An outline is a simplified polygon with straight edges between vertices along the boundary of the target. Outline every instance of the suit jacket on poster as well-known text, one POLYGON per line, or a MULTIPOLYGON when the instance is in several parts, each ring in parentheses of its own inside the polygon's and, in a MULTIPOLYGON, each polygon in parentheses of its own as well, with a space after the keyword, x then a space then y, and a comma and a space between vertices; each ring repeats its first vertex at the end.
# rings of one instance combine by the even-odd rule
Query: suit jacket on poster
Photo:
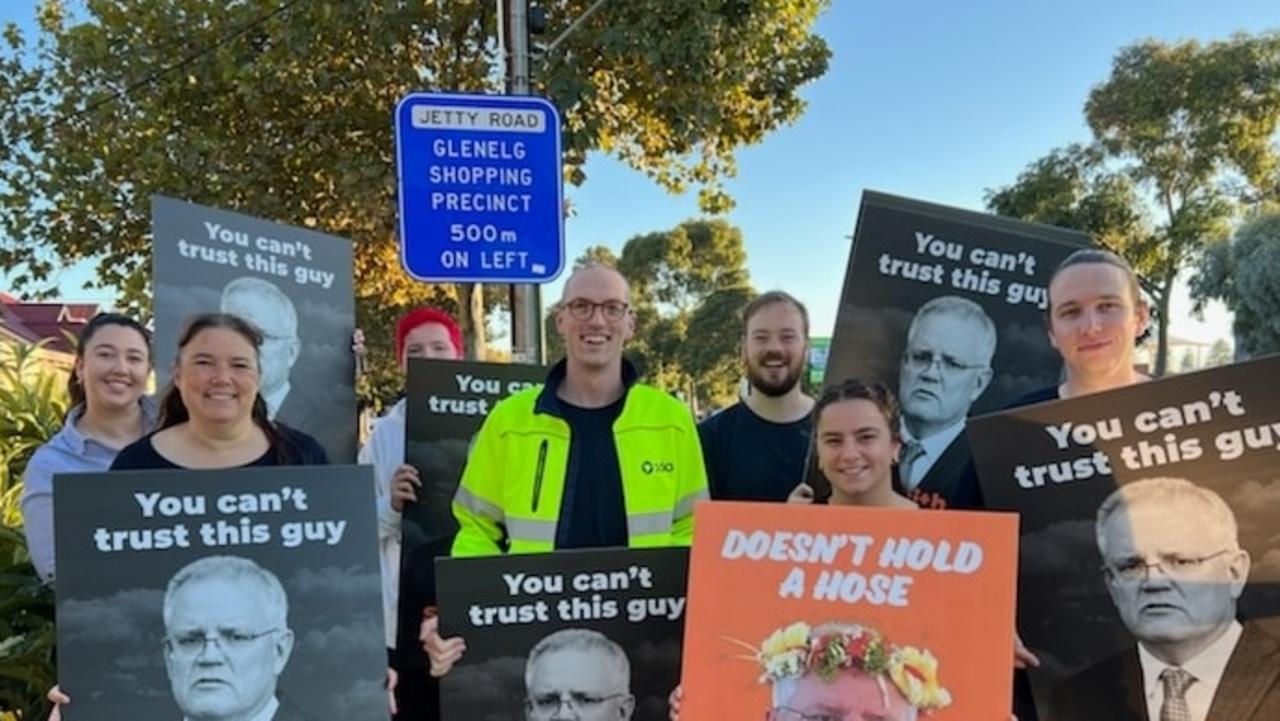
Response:
POLYGON ((976 471, 966 433, 962 431, 948 446, 930 468, 918 486, 910 491, 903 490, 897 482, 895 465, 895 482, 900 492, 925 509, 982 509, 983 505, 976 471))
MULTIPOLYGON (((1243 633, 1230 658, 1212 701, 1206 721, 1280 721, 1280 641, 1255 624, 1246 621, 1243 633)), ((1053 693, 1049 721, 1158 721, 1148 718, 1138 651, 1134 647, 1091 666, 1061 684, 1053 693)))

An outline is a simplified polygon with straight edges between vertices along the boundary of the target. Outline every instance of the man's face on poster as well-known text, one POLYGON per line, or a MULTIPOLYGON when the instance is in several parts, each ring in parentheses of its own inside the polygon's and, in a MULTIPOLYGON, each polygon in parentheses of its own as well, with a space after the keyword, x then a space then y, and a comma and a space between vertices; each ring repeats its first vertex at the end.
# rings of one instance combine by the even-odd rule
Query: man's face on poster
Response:
POLYGON ((1236 602, 1247 580, 1250 563, 1248 553, 1229 544, 1211 521, 1202 505, 1185 498, 1166 502, 1139 501, 1130 506, 1121 506, 1107 518, 1102 529, 1104 570, 1109 593, 1125 626, 1137 639, 1150 646, 1191 643, 1214 637, 1236 618, 1236 602))
POLYGON ((297 329, 291 313, 280 305, 280 300, 272 294, 244 290, 233 294, 224 300, 223 311, 238 315, 254 324, 263 334, 263 343, 260 354, 261 374, 261 394, 269 396, 288 382, 290 372, 300 352, 300 343, 297 336, 297 329))
POLYGON ((766 714, 766 721, 915 721, 917 712, 886 677, 883 685, 872 676, 858 669, 843 669, 829 681, 825 681, 815 674, 807 673, 796 679, 787 679, 779 682, 792 685, 783 689, 780 696, 775 691, 775 700, 780 702, 766 714))
POLYGON ((278 676, 286 665, 292 649, 293 633, 279 622, 282 614, 265 591, 252 580, 236 583, 221 578, 211 577, 189 581, 174 592, 165 642, 165 665, 175 700, 185 717, 193 721, 217 721, 221 719, 248 719, 265 707, 274 696, 278 676))
POLYGON ((607 652, 598 649, 566 647, 544 653, 536 659, 530 673, 526 714, 528 721, 616 721, 630 719, 635 707, 635 699, 629 690, 629 680, 622 672, 618 664, 607 652))
POLYGON ((909 334, 900 369, 899 395, 903 413, 913 433, 919 437, 919 428, 940 430, 959 421, 967 415, 970 407, 986 388, 992 377, 990 362, 992 350, 989 337, 979 321, 964 316, 936 311, 917 320, 909 334))

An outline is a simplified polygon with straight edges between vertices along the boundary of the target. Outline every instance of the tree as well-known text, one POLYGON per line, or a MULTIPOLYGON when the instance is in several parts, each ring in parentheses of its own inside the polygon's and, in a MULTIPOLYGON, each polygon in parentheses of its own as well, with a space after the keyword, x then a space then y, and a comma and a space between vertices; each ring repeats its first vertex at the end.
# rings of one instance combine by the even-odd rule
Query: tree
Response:
POLYGON ((1169 306, 1177 274, 1200 257, 1206 245, 1225 236, 1239 206, 1280 196, 1280 174, 1273 140, 1280 117, 1280 33, 1241 35, 1203 46, 1193 41, 1170 44, 1149 40, 1122 49, 1114 59, 1110 78, 1093 89, 1084 110, 1096 142, 1088 147, 1068 146, 1030 164, 1013 185, 988 193, 988 207, 998 213, 1089 231, 1101 242, 1132 261, 1153 301, 1159 337, 1155 373, 1167 370, 1169 306))
POLYGON ((1198 312, 1208 300, 1221 299, 1234 314, 1233 327, 1236 345, 1236 359, 1245 359, 1280 351, 1280 264, 1280 212, 1268 212, 1257 216, 1240 227, 1232 240, 1216 242, 1210 245, 1191 283, 1191 292, 1198 312))
POLYGON ((1206 359, 1206 367, 1216 367, 1226 365, 1232 363, 1232 350, 1230 345, 1224 338, 1219 338, 1212 344, 1208 355, 1206 359))
MULTIPOLYGON (((575 268, 594 261, 615 266, 631 286, 631 304, 636 321, 636 336, 627 347, 627 356, 635 361, 647 381, 665 390, 681 393, 692 406, 732 400, 741 370, 738 355, 742 310, 754 295, 746 268, 746 255, 740 230, 719 219, 686 221, 672 230, 639 235, 628 240, 614 263, 612 251, 599 245, 588 249, 575 263, 575 268)), ((554 331, 554 321, 549 316, 547 326, 548 347, 553 358, 563 354, 563 342, 554 331)))
MULTIPOLYGON (((396 100, 411 89, 496 92, 500 78, 493 3, 476 1, 373 3, 336 0, 88 0, 82 16, 71 19, 60 0, 43 0, 34 45, 13 26, 5 28, 0 56, 0 238, 0 269, 18 271, 17 286, 27 292, 45 290, 55 267, 84 259, 98 260, 95 285, 122 288, 122 306, 144 315, 148 311, 149 196, 157 192, 348 237, 355 242, 358 313, 370 335, 371 359, 382 368, 388 362, 383 329, 406 307, 427 301, 460 313, 471 347, 484 339, 484 309, 474 286, 434 287, 413 282, 400 268, 396 228, 396 184, 390 116, 396 100)), ((734 173, 734 152, 798 117, 804 107, 798 88, 825 72, 829 50, 811 28, 826 0, 704 2, 700 0, 667 0, 659 13, 648 3, 610 3, 534 65, 534 91, 550 98, 563 113, 565 178, 581 184, 587 153, 597 149, 613 154, 675 193, 694 186, 706 210, 723 210, 732 204, 720 184, 734 173)), ((588 0, 552 0, 544 3, 553 37, 586 10, 588 0)))
POLYGON ((1196 369, 1196 365, 1194 353, 1191 348, 1186 348, 1183 353, 1178 370, 1179 373, 1185 373, 1190 372, 1196 369))

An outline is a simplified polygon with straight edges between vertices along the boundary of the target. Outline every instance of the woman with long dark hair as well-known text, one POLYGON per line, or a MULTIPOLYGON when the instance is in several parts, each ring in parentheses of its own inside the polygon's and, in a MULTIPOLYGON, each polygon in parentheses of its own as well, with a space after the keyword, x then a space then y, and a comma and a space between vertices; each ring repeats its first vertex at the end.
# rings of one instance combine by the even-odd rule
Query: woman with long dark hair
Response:
POLYGON ((189 318, 180 337, 170 385, 161 402, 159 429, 121 451, 111 469, 187 468, 192 469, 222 469, 248 466, 326 464, 327 454, 314 438, 269 419, 264 398, 259 394, 261 333, 251 324, 237 316, 223 313, 205 313, 189 318))
POLYGON ((80 331, 68 387, 71 408, 61 430, 35 451, 24 471, 24 489, 20 502, 30 554, 39 576, 47 583, 54 579, 53 478, 54 474, 106 471, 120 451, 154 429, 158 420, 155 401, 145 394, 151 368, 150 335, 141 324, 130 316, 114 313, 102 313, 91 319, 80 331))

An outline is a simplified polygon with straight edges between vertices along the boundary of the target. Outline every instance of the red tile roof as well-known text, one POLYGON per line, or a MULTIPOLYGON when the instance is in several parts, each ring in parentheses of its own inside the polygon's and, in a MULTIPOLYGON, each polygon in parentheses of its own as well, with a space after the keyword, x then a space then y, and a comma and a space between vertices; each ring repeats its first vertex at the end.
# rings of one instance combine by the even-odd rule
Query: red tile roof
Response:
POLYGON ((84 325, 100 311, 97 303, 28 303, 17 301, 6 294, 0 294, 4 296, 0 311, 0 323, 17 335, 31 342, 46 338, 51 339, 47 347, 66 353, 74 353, 74 346, 66 335, 77 336, 84 325))

